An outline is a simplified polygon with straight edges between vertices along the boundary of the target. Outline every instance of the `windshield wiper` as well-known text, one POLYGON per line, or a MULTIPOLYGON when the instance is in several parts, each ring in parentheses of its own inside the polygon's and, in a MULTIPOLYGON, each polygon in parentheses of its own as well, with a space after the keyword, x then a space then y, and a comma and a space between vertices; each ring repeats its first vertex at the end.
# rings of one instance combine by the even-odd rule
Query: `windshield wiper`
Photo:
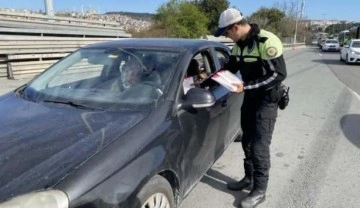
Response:
POLYGON ((25 88, 26 90, 27 84, 25 84, 21 86, 16 89, 15 90, 16 93, 20 95, 23 95, 25 88))
POLYGON ((68 105, 76 108, 87 109, 94 110, 98 110, 103 111, 104 109, 92 107, 93 106, 88 106, 81 104, 75 103, 71 101, 64 101, 56 100, 44 99, 46 100, 42 100, 42 102, 50 103, 54 103, 68 105))

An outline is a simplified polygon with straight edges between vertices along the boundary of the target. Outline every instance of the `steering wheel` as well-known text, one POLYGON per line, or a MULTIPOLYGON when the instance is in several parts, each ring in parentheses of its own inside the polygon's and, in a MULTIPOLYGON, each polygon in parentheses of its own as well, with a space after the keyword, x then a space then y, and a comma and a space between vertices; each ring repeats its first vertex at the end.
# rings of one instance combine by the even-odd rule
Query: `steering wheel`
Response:
POLYGON ((160 84, 157 84, 151 81, 144 81, 142 82, 141 83, 141 84, 146 85, 153 87, 156 92, 158 95, 159 96, 163 95, 164 94, 161 88, 162 88, 160 84))

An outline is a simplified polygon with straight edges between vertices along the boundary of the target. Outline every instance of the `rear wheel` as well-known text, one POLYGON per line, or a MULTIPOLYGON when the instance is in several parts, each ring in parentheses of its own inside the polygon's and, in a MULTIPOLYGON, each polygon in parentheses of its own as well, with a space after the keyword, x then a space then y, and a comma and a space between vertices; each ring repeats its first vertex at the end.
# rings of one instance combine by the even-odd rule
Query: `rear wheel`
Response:
POLYGON ((157 175, 156 175, 148 181, 138 193, 137 196, 137 203, 135 207, 138 208, 159 208, 157 207, 166 208, 175 208, 175 205, 173 192, 171 187, 167 180, 161 176, 157 175))

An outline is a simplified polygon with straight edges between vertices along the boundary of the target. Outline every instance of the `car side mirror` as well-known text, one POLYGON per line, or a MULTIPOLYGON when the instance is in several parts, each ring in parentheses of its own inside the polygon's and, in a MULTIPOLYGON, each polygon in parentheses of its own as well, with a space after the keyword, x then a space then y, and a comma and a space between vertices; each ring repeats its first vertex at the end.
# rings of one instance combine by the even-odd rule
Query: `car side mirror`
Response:
POLYGON ((349 48, 351 46, 347 45, 344 45, 345 48, 349 48))
POLYGON ((199 88, 191 88, 184 96, 181 103, 179 104, 178 109, 182 109, 199 108, 203 108, 210 107, 214 105, 216 101, 214 96, 212 95, 210 91, 205 89, 199 88))

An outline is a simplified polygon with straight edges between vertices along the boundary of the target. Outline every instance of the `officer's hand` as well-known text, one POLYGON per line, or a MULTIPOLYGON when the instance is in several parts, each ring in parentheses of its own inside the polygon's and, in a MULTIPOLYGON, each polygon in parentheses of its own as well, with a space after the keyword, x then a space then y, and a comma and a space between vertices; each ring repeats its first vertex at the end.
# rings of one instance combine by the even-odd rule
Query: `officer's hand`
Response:
POLYGON ((234 92, 237 93, 242 93, 244 91, 244 87, 242 83, 238 84, 240 83, 233 83, 232 85, 236 86, 237 88, 238 89, 234 92))

